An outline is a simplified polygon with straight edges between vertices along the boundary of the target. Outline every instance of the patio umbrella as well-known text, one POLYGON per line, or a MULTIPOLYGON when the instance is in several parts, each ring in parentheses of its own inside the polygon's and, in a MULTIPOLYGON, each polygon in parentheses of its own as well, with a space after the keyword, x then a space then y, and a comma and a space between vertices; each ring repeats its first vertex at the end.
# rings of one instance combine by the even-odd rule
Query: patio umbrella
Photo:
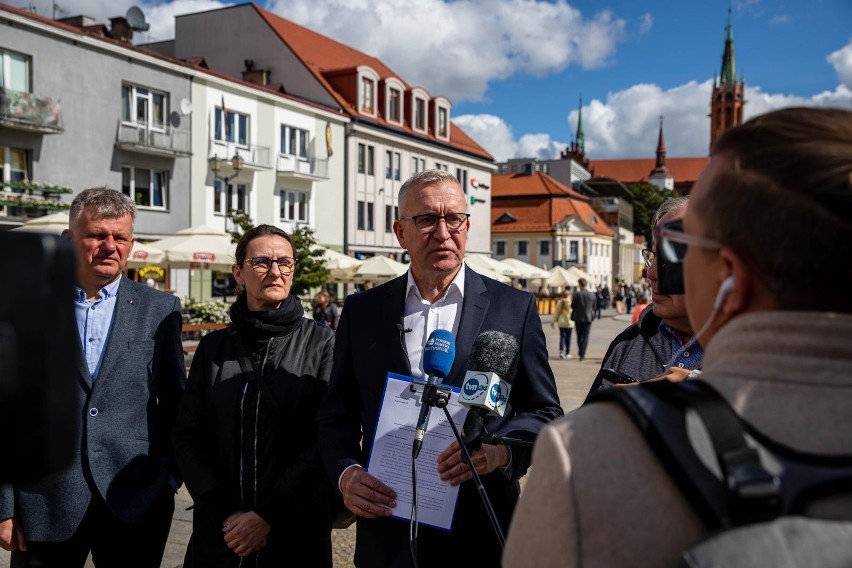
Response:
POLYGON ((165 252, 158 248, 136 241, 135 240, 133 248, 128 258, 128 267, 133 268, 139 268, 145 266, 162 264, 165 260, 165 252))
POLYGON ((464 259, 466 264, 475 271, 482 273, 488 271, 503 275, 509 279, 522 277, 521 273, 515 269, 505 264, 500 261, 486 255, 477 253, 471 253, 465 255, 464 259))
POLYGON ((316 246, 313 250, 318 250, 322 252, 322 259, 329 270, 342 269, 351 269, 356 267, 362 263, 363 261, 337 251, 320 246, 316 246))
POLYGON ((547 279, 552 275, 549 271, 519 260, 514 258, 506 258, 499 261, 511 267, 522 274, 519 278, 530 279, 547 279))
POLYGON ((408 269, 408 265, 400 263, 385 256, 379 255, 367 259, 355 269, 350 269, 345 278, 337 280, 343 282, 356 282, 361 283, 367 281, 373 281, 377 283, 381 283, 392 279, 405 273, 408 269))
POLYGON ((14 231, 60 234, 69 227, 69 216, 68 212, 62 211, 60 212, 32 219, 26 222, 22 225, 10 230, 14 231))
POLYGON ((566 269, 578 278, 585 278, 588 284, 592 285, 596 281, 593 277, 586 272, 576 267, 573 266, 566 269))
POLYGON ((231 242, 231 235, 203 224, 195 227, 179 230, 174 236, 149 243, 154 247, 165 252, 167 264, 172 268, 193 268, 229 271, 234 261, 233 253, 236 245, 231 242))
POLYGON ((572 286, 577 286, 579 277, 570 271, 559 266, 554 266, 550 272, 551 276, 547 279, 546 284, 549 286, 559 287, 572 286))

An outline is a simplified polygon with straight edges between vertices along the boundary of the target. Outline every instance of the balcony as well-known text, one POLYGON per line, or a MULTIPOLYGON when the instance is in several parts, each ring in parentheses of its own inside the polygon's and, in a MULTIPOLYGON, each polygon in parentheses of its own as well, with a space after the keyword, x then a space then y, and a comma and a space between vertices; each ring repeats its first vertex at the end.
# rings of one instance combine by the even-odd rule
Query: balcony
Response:
POLYGON ((0 125, 8 128, 46 134, 62 133, 64 129, 60 105, 58 101, 49 97, 41 96, 32 93, 10 90, 0 87, 0 125))
POLYGON ((191 155, 191 141, 190 130, 180 130, 169 127, 156 128, 144 123, 130 123, 119 121, 116 146, 122 149, 151 155, 175 157, 191 155))
POLYGON ((244 167, 248 169, 259 170, 272 168, 271 151, 269 147, 250 144, 239 144, 229 141, 215 139, 211 139, 209 147, 208 159, 217 156, 221 158, 228 158, 238 153, 244 161, 244 167))
POLYGON ((279 155, 277 161, 276 167, 278 176, 289 178, 312 180, 316 181, 329 179, 328 172, 328 160, 319 158, 302 158, 290 155, 279 155))

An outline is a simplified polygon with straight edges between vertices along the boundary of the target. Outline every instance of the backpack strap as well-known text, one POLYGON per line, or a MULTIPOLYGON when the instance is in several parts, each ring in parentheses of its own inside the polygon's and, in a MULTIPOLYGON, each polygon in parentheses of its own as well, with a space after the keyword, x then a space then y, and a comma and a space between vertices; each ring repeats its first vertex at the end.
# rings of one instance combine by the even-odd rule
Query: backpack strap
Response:
POLYGON ((758 452, 747 443, 741 421, 723 398, 702 380, 679 383, 657 382, 634 387, 613 389, 600 393, 591 400, 615 400, 628 412, 669 474, 704 522, 709 531, 773 518, 781 512, 781 501, 778 480, 762 466, 758 452), (690 436, 697 428, 687 420, 687 409, 693 409, 705 426, 712 446, 712 452, 697 453, 690 436), (707 461, 716 462, 721 472, 721 478, 706 465, 707 461))

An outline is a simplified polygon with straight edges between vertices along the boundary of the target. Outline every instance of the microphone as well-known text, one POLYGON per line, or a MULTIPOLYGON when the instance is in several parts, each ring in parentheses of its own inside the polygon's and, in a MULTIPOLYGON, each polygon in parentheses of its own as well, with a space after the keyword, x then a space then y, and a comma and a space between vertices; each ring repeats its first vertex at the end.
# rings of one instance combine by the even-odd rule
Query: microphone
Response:
POLYGON ((424 394, 421 398, 421 407, 415 430, 412 455, 415 460, 420 452, 428 423, 430 409, 430 405, 423 401, 427 393, 438 385, 448 374, 453 363, 455 355, 455 341, 451 332, 443 329, 436 329, 430 334, 423 351, 423 368, 427 375, 427 384, 424 388, 424 394))
POLYGON ((470 369, 466 374, 458 401, 469 409, 463 428, 462 440, 468 448, 475 450, 479 448, 485 427, 485 422, 488 416, 503 416, 513 381, 516 375, 520 349, 517 340, 507 333, 492 330, 480 333, 473 345, 470 360, 470 369))

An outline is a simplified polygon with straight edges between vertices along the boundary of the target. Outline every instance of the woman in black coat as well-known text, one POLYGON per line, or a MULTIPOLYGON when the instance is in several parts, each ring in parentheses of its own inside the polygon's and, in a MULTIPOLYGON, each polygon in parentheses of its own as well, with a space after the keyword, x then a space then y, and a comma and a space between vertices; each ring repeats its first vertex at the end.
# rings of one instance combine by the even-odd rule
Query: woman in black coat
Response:
POLYGON ((305 318, 299 299, 289 294, 295 267, 296 252, 289 235, 274 226, 262 225, 245 232, 237 246, 232 274, 244 292, 232 306, 230 328, 213 332, 203 337, 195 354, 173 437, 177 461, 188 489, 194 500, 193 529, 185 560, 185 567, 287 566, 297 557, 303 566, 332 566, 330 531, 334 511, 331 486, 318 456, 316 414, 327 387, 332 364, 334 336, 331 330, 305 318))

